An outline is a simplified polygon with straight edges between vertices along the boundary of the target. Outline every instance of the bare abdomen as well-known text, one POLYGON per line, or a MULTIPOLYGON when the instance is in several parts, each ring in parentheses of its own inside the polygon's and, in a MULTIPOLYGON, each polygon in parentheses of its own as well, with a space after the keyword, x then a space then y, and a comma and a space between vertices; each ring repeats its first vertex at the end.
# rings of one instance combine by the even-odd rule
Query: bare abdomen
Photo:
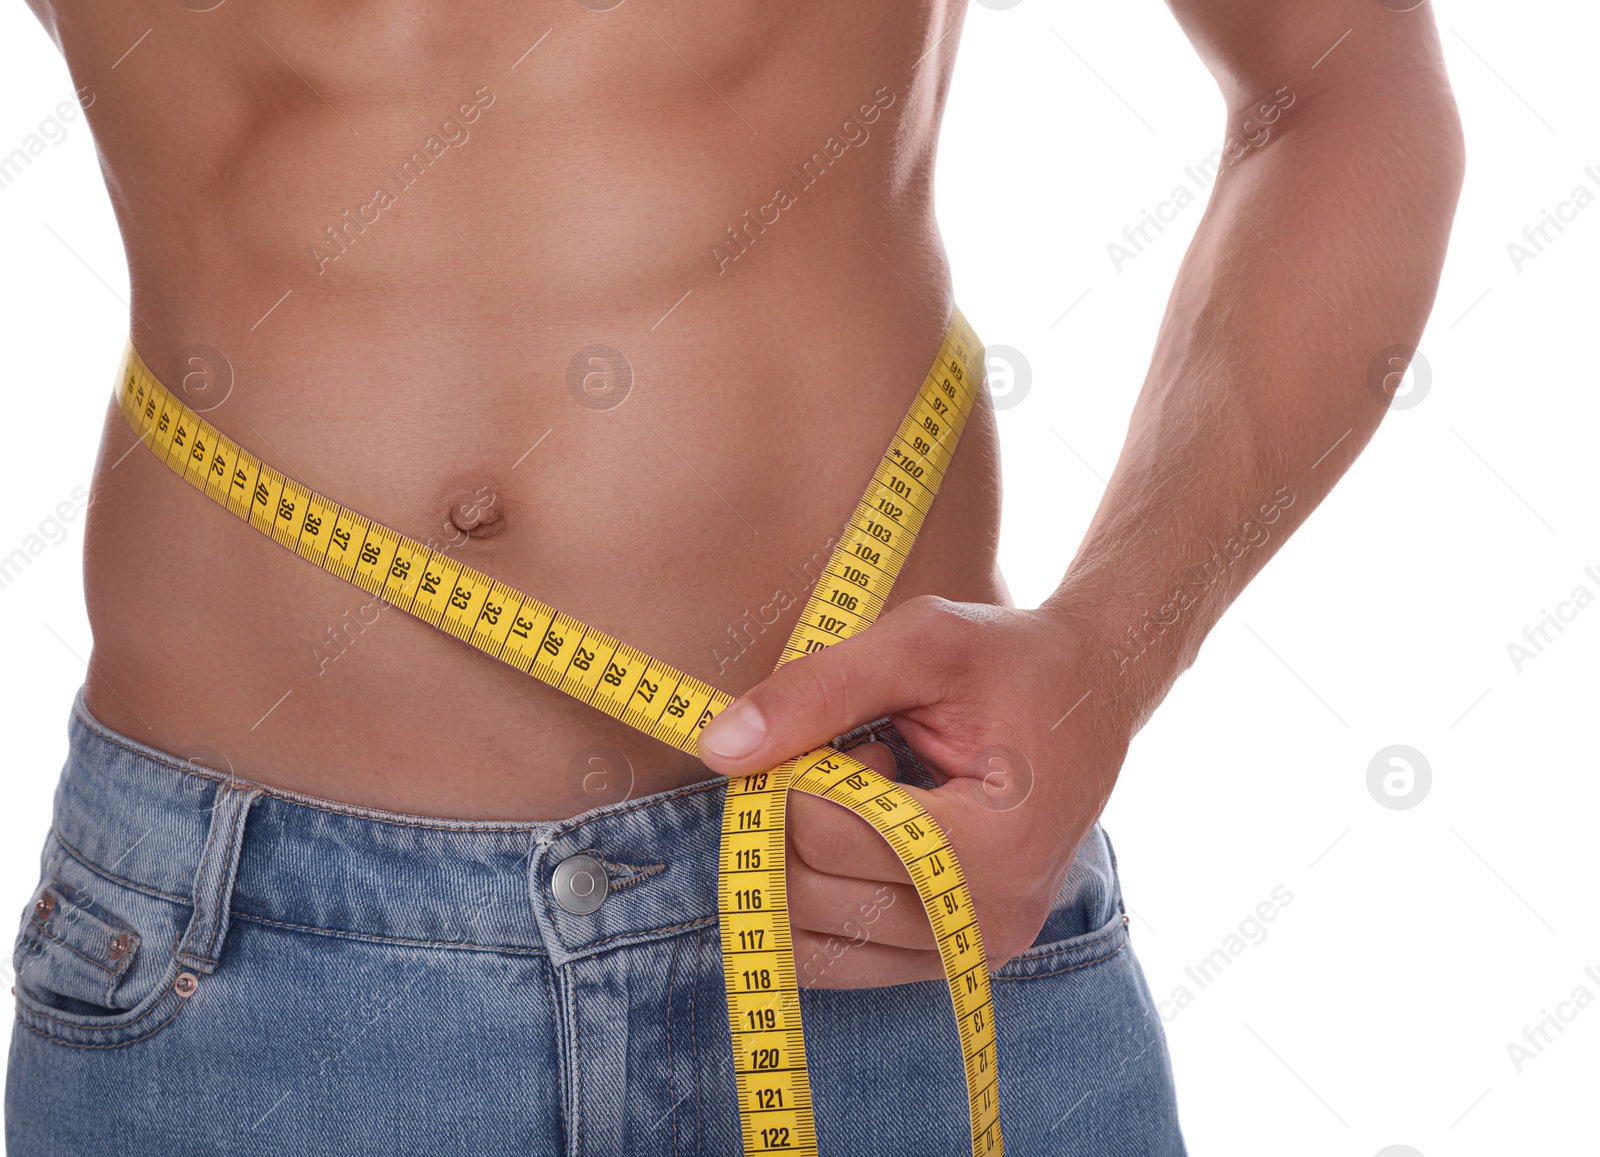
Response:
MULTIPOLYGON (((845 520, 937 348, 951 300, 929 194, 940 54, 910 66, 939 33, 903 16, 848 7, 783 18, 753 52, 718 22, 573 9, 536 27, 490 13, 451 36, 390 45, 392 74, 377 82, 371 44, 338 71, 287 8, 205 27, 150 14, 157 30, 102 83, 92 114, 128 243, 138 349, 171 386, 197 356, 232 380, 203 399, 216 426, 289 475, 415 538, 445 542, 461 558, 732 692, 768 672, 817 565, 845 520)), ((600 744, 630 761, 636 794, 705 775, 695 764, 324 575, 207 502, 158 465, 112 414, 93 490, 85 569, 95 645, 88 704, 107 723, 166 750, 218 752, 239 774, 323 796, 426 814, 545 818, 594 806, 570 788, 573 761, 600 744)), ((973 426, 899 591, 980 600, 1003 598, 992 564, 999 505, 991 423, 985 414, 973 426)), ((62 36, 76 65, 82 38, 68 19, 62 36)))

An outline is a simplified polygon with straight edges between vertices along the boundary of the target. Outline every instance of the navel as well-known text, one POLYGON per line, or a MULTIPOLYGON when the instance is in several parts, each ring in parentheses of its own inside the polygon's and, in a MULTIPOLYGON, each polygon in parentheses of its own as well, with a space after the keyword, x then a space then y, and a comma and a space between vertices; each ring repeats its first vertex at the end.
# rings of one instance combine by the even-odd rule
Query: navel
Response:
POLYGON ((503 531, 507 524, 503 504, 494 490, 485 485, 457 496, 450 506, 447 517, 447 529, 472 539, 486 539, 503 531))

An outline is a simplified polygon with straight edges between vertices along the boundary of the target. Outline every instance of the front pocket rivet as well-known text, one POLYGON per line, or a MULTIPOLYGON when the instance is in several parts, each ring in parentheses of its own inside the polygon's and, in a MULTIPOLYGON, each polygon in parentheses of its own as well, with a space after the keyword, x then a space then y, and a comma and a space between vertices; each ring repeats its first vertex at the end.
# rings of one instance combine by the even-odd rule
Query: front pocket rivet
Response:
POLYGON ((198 979, 193 973, 185 971, 179 974, 174 983, 174 989, 180 997, 189 998, 198 988, 198 979))
POLYGON ((131 943, 129 933, 118 933, 111 938, 109 950, 109 956, 112 961, 120 961, 129 955, 131 950, 131 943))
POLYGON ((47 920, 53 911, 56 901, 53 893, 45 891, 35 905, 35 915, 41 921, 47 920))

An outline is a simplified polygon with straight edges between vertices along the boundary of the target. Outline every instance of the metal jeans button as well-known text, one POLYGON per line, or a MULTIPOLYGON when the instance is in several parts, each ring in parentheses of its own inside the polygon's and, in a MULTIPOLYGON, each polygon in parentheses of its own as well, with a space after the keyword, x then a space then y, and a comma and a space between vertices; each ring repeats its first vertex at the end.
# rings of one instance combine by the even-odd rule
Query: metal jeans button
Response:
POLYGON ((580 854, 569 857, 556 866, 552 877, 551 888, 556 903, 567 912, 577 915, 586 915, 594 912, 602 905, 608 893, 609 884, 604 865, 591 855, 580 854))

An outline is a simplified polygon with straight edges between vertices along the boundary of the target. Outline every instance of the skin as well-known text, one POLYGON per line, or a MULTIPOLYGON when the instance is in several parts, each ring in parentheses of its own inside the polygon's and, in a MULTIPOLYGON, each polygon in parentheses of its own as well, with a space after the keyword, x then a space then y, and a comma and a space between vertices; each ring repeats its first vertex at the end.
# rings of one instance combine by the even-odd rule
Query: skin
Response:
MULTIPOLYGON (((1372 3, 1289 5, 1268 0, 1186 1, 1172 7, 1227 99, 1231 138, 1262 95, 1289 85, 1296 103, 1272 138, 1223 171, 1176 281, 1121 458, 1090 528, 1058 590, 1036 611, 935 597, 912 598, 854 639, 782 668, 708 725, 699 745, 708 765, 727 774, 749 772, 811 749, 855 722, 890 714, 917 753, 949 778, 936 791, 911 790, 951 837, 970 883, 991 966, 1033 943, 1081 841, 1106 804, 1132 740, 1239 591, 1315 508, 1373 434, 1388 404, 1369 379, 1374 355, 1392 345, 1414 346, 1431 307, 1464 169, 1463 140, 1428 7, 1398 14, 1372 3), (993 746, 1018 752, 1007 775, 984 786, 993 764, 972 761, 993 746), (1310 67, 1347 27, 1351 35, 1312 72, 1310 67)), ((932 937, 903 869, 865 823, 825 800, 790 797, 790 897, 798 960, 838 958, 816 979, 824 987, 854 987, 939 977, 932 937), (864 942, 838 956, 839 939, 861 940, 858 915, 885 886, 893 893, 864 942)), ((893 768, 883 749, 868 756, 880 772, 893 768)))
MULTIPOLYGON (((168 0, 39 0, 85 99, 129 259, 135 347, 170 386, 179 351, 209 345, 232 364, 233 390, 206 417, 250 450, 311 486, 735 694, 773 668, 799 603, 773 622, 775 598, 820 568, 937 352, 953 299, 932 205, 933 148, 964 6, 870 4, 632 0, 606 13, 563 0, 410 6, 230 0, 205 13, 168 0), (632 364, 632 390, 615 409, 588 409, 569 392, 569 366, 594 345, 615 348, 632 364), (773 202, 778 184, 800 191, 734 261, 728 228, 773 202), (456 138, 409 188, 392 174, 412 152, 456 138), (833 141, 844 153, 807 189, 789 172, 833 141), (349 210, 344 252, 324 262, 311 249, 349 210)), ((84 578, 94 642, 86 698, 92 713, 123 733, 278 787, 389 810, 460 818, 555 819, 608 801, 706 780, 706 767, 320 572, 185 488, 108 411, 87 530, 84 578)), ((976 420, 897 595, 1008 601, 995 561, 1000 491, 993 416, 976 420)))
MULTIPOLYGON (((629 3, 603 14, 567 2, 414 8, 400 16, 276 1, 193 14, 167 0, 36 2, 83 88, 130 259, 134 342, 159 374, 180 348, 203 343, 226 353, 237 382, 213 422, 300 479, 743 697, 702 734, 703 763, 725 775, 761 770, 886 713, 946 783, 919 798, 952 837, 974 894, 992 967, 1029 945, 1118 775, 1129 744, 1233 598, 1347 470, 1385 412, 1367 380, 1376 351, 1417 341, 1433 299, 1464 166, 1461 134, 1428 6, 1398 14, 1370 1, 1182 0, 1172 8, 1219 84, 1240 157, 1222 172, 1176 282, 1118 468, 1063 584, 1038 610, 1012 608, 994 560, 1000 508, 993 415, 980 408, 885 615, 861 636, 760 678, 773 664, 797 605, 730 662, 711 647, 835 536, 936 350, 951 295, 931 199, 933 147, 963 6, 733 3, 629 3), (308 246, 484 83, 494 92, 471 133, 319 273, 308 246), (721 272, 707 249, 883 85, 895 95, 863 141, 721 272), (624 405, 600 412, 574 403, 565 382, 574 352, 597 343, 625 351, 636 382, 624 405), (1283 85, 1296 102, 1266 140, 1243 119, 1283 85), (1192 570, 1217 549, 1232 559, 1202 584, 1192 570), (997 745, 1017 754, 1007 772, 975 760, 997 745)), ((93 630, 89 708, 112 726, 172 752, 205 745, 250 779, 371 806, 460 817, 551 818, 592 807, 568 774, 576 753, 604 743, 630 760, 635 796, 704 777, 705 769, 391 611, 319 662, 311 648, 366 598, 243 527, 174 481, 110 413, 92 493, 85 574, 93 630)), ((790 906, 801 960, 875 905, 871 937, 817 978, 832 988, 890 984, 939 975, 928 929, 899 866, 867 825, 830 803, 791 798, 790 906)))

